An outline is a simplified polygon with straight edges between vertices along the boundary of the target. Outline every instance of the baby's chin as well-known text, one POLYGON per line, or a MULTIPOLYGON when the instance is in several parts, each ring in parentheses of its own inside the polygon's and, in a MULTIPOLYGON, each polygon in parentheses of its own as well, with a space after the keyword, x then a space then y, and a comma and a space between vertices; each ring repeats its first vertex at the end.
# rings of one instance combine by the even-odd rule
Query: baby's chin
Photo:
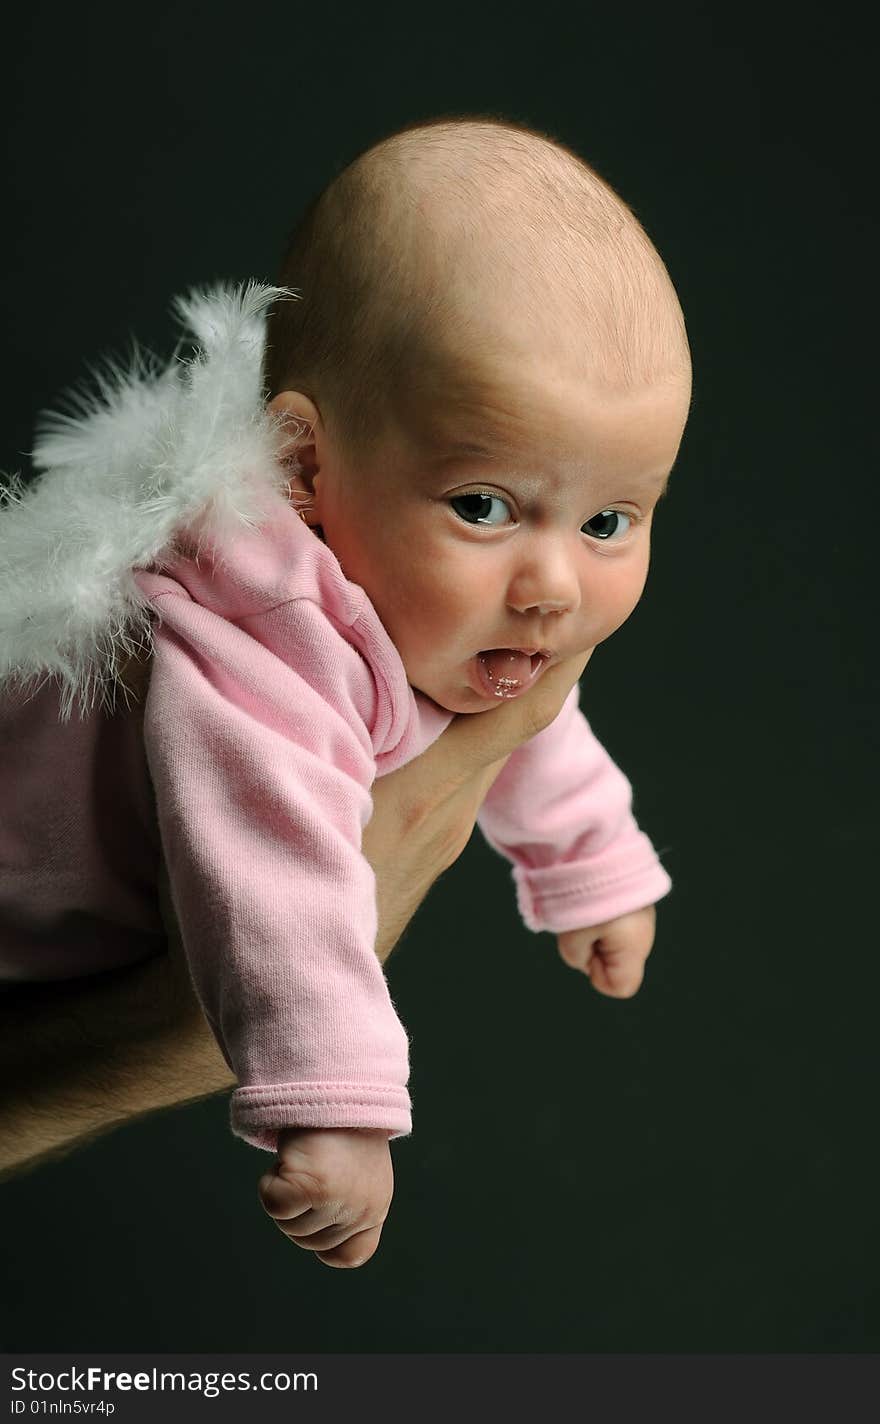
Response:
POLYGON ((501 699, 482 696, 466 685, 457 688, 434 686, 428 683, 422 687, 410 679, 410 684, 414 690, 432 702, 439 708, 454 714, 484 712, 490 707, 498 705, 501 699))

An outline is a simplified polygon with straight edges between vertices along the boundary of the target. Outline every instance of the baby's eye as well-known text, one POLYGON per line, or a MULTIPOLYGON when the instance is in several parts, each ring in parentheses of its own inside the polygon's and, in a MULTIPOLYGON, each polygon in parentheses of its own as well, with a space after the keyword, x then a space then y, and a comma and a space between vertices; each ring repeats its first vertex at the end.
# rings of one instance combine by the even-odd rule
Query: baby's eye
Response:
POLYGON ((492 506, 497 506, 509 515, 510 511, 506 501, 497 496, 477 492, 450 497, 449 502, 456 514, 468 523, 495 526, 504 522, 503 518, 490 518, 492 506))
POLYGON ((633 517, 621 511, 615 510, 603 510, 591 519, 582 527, 582 531, 602 541, 607 541, 620 533, 620 520, 628 521, 628 526, 621 532, 626 533, 633 522, 633 517))

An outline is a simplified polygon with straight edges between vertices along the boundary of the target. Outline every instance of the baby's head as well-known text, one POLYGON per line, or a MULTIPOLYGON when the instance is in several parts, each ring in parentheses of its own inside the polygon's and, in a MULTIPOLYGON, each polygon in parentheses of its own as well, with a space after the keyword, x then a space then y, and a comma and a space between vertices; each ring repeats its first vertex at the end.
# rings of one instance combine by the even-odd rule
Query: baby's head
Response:
POLYGON ((362 153, 315 199, 294 233, 279 281, 303 294, 277 302, 270 315, 265 370, 270 409, 290 425, 291 486, 350 579, 364 587, 402 657, 411 684, 452 712, 475 712, 530 686, 544 666, 600 643, 625 621, 641 596, 648 570, 651 515, 676 457, 690 404, 690 358, 682 313, 664 265, 632 212, 580 158, 554 140, 514 124, 478 117, 409 126, 362 153))

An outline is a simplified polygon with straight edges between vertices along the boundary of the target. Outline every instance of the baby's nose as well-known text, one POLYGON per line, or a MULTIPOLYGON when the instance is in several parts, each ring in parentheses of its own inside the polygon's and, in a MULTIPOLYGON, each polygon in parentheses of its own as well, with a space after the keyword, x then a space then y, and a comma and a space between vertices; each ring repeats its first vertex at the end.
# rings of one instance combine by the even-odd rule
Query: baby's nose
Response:
POLYGON ((520 613, 529 613, 539 616, 552 613, 573 612, 580 606, 580 585, 570 560, 558 553, 522 565, 511 580, 508 590, 508 607, 520 613))
POLYGON ((512 602, 510 606, 519 612, 526 613, 532 612, 541 616, 555 612, 569 611, 572 605, 568 602, 561 600, 551 600, 537 603, 522 603, 512 602))

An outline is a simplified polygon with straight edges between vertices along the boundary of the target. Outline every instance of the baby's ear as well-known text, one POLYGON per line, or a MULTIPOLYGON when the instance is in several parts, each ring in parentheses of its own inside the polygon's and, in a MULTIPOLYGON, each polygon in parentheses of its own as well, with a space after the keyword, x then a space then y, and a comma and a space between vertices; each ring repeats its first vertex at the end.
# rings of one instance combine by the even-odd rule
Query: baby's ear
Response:
POLYGON ((320 524, 320 517, 315 505, 315 482, 319 469, 316 435, 316 427, 320 427, 320 416, 314 404, 301 393, 284 391, 267 404, 267 411, 272 415, 277 431, 276 457, 286 467, 288 496, 291 503, 310 527, 320 524))
POLYGON ((315 464, 315 430, 321 425, 319 412, 313 402, 302 393, 293 391, 282 391, 268 402, 266 408, 271 414, 279 434, 278 458, 285 462, 295 457, 297 463, 308 469, 315 464))
POLYGON ((288 487, 292 502, 307 523, 312 524, 320 522, 312 506, 315 495, 315 480, 319 471, 318 440, 323 432, 318 409, 308 397, 299 392, 285 391, 278 394, 266 407, 272 416, 278 433, 277 459, 289 469, 288 487))

